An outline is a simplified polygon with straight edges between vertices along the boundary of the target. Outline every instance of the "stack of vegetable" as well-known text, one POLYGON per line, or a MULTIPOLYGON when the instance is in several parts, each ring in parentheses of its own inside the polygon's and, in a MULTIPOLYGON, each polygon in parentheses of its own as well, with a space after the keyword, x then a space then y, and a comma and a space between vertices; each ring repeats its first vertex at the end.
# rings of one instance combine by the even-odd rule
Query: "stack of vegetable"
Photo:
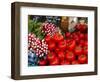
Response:
MULTIPOLYGON (((37 20, 29 19, 28 24, 28 65, 31 66, 39 66, 56 65, 62 65, 79 64, 84 64, 88 63, 88 47, 87 26, 85 23, 79 23, 74 27, 75 31, 73 32, 68 31, 64 32, 60 30, 60 28, 55 24, 58 24, 54 18, 51 22, 50 17, 46 17, 50 20, 42 21, 42 22, 37 20)), ((60 17, 59 20, 60 22, 60 17)))

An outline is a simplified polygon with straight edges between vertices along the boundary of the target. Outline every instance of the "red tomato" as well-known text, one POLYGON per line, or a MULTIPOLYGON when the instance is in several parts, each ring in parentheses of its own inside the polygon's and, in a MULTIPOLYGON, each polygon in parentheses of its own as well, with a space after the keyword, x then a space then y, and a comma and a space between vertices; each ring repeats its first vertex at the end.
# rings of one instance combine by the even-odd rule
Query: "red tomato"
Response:
POLYGON ((84 40, 80 40, 79 45, 83 47, 84 46, 85 42, 84 40))
POLYGON ((81 55, 82 53, 82 47, 80 46, 76 46, 74 51, 75 53, 75 55, 81 55))
POLYGON ((71 61, 75 60, 75 56, 73 52, 67 52, 65 56, 66 56, 66 60, 71 61))
POLYGON ((66 45, 67 45, 65 40, 63 41, 62 41, 58 43, 58 47, 62 50, 65 50, 66 49, 66 45))
POLYGON ((51 40, 51 36, 49 35, 48 34, 45 38, 45 40, 47 43, 51 40))
POLYGON ((88 41, 88 35, 86 33, 84 37, 86 41, 87 39, 88 41))
POLYGON ((88 59, 87 57, 86 64, 88 64, 88 59))
POLYGON ((76 34, 77 35, 79 36, 81 32, 79 31, 77 31, 76 34))
POLYGON ((55 52, 57 55, 60 50, 59 48, 55 48, 55 52))
POLYGON ((50 61, 54 60, 54 59, 56 56, 54 52, 49 52, 47 56, 47 59, 50 61))
POLYGON ((72 33, 73 37, 77 35, 77 32, 74 32, 72 33))
POLYGON ((39 63, 40 66, 42 66, 46 65, 47 61, 46 63, 46 60, 40 60, 39 63))
POLYGON ((73 60, 75 61, 72 61, 73 66, 75 64, 79 64, 78 60, 73 60))
POLYGON ((75 37, 72 35, 71 34, 69 38, 72 39, 75 37))
POLYGON ((86 63, 87 59, 87 56, 83 54, 82 54, 78 56, 78 59, 79 63, 83 64, 86 63))
POLYGON ((71 34, 70 32, 66 32, 65 36, 67 37, 65 38, 69 38, 71 34))
POLYGON ((56 46, 55 42, 52 41, 48 43, 48 49, 51 50, 55 49, 56 46))
POLYGON ((86 56, 88 53, 88 48, 89 47, 85 46, 83 48, 83 52, 86 56))
POLYGON ((88 41, 85 41, 84 44, 84 46, 88 46, 88 41))
POLYGON ((63 40, 64 40, 64 39, 63 35, 59 34, 60 33, 55 33, 53 37, 54 41, 59 42, 63 40))
POLYGON ((58 57, 60 60, 64 60, 65 56, 65 53, 63 51, 59 51, 57 55, 58 55, 58 57))
POLYGON ((79 37, 80 39, 84 39, 85 37, 86 36, 82 33, 80 33, 79 37))
POLYGON ((55 57, 51 62, 50 60, 50 65, 59 65, 59 58, 55 57))
POLYGON ((59 63, 62 65, 70 65, 70 61, 69 61, 64 60, 59 63))
POLYGON ((77 44, 80 42, 80 39, 77 34, 76 36, 75 34, 74 39, 77 44))
POLYGON ((76 27, 76 29, 80 31, 81 32, 87 32, 87 25, 85 24, 77 24, 76 27))
POLYGON ((72 39, 66 39, 66 43, 69 43, 71 40, 72 39))
POLYGON ((67 43, 67 49, 72 50, 74 49, 76 44, 74 40, 71 40, 71 41, 67 43))

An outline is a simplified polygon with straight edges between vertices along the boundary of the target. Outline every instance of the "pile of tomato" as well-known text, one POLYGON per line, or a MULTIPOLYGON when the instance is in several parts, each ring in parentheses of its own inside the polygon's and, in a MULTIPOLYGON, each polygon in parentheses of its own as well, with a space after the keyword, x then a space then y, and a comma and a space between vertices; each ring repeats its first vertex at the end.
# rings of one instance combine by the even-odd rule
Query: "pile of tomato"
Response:
POLYGON ((57 65, 62 64, 60 65, 67 64, 83 64, 87 63, 88 55, 87 57, 88 51, 88 47, 87 38, 87 34, 84 34, 79 32, 69 33, 71 32, 66 32, 65 37, 62 35, 58 33, 57 33, 53 36, 52 37, 48 35, 45 37, 45 39, 48 45, 49 51, 48 55, 47 56, 47 60, 48 60, 50 65, 57 65))

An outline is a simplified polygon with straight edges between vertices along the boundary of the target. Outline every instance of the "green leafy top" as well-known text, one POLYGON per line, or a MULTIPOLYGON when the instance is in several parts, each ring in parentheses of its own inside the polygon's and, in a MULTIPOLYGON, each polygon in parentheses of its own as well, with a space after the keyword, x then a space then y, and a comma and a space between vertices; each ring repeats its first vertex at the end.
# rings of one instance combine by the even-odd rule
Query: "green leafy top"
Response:
POLYGON ((41 27, 42 23, 37 21, 38 20, 30 20, 29 18, 28 23, 28 30, 29 34, 30 32, 35 34, 36 36, 37 37, 41 39, 43 39, 45 35, 46 34, 42 32, 42 28, 41 27))

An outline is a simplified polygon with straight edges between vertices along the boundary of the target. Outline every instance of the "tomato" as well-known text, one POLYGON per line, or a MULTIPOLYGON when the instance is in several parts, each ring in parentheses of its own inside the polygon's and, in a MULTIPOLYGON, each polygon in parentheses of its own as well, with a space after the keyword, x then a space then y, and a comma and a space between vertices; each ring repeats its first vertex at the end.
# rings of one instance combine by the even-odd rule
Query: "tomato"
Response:
POLYGON ((83 47, 84 46, 85 42, 84 40, 80 40, 79 45, 83 47))
POLYGON ((52 41, 48 43, 48 49, 51 50, 55 49, 56 46, 55 42, 52 41))
POLYGON ((86 64, 88 64, 88 59, 87 57, 86 64))
POLYGON ((85 24, 80 24, 80 31, 83 32, 87 32, 87 25, 85 24))
POLYGON ((71 40, 72 39, 66 39, 66 43, 69 43, 71 40))
POLYGON ((76 46, 74 51, 75 53, 75 55, 79 55, 82 54, 82 47, 80 46, 76 46))
POLYGON ((65 38, 69 38, 71 34, 70 32, 66 32, 65 36, 67 37, 65 38))
POLYGON ((70 61, 69 61, 64 60, 59 63, 62 65, 70 65, 70 61))
POLYGON ((79 63, 83 64, 86 63, 87 59, 87 56, 83 54, 82 54, 78 56, 78 59, 79 63))
POLYGON ((59 48, 55 48, 55 52, 57 55, 60 50, 59 48))
POLYGON ((86 56, 88 53, 88 48, 89 47, 85 46, 83 48, 83 52, 86 56))
POLYGON ((71 41, 67 43, 67 49, 72 50, 74 49, 76 44, 74 40, 71 40, 71 41))
POLYGON ((66 56, 66 60, 71 61, 75 60, 75 56, 74 53, 69 51, 70 52, 67 52, 65 56, 66 56))
POLYGON ((76 36, 73 36, 76 43, 78 44, 80 40, 81 39, 77 36, 79 35, 74 35, 76 36))
POLYGON ((59 42, 63 40, 64 40, 64 39, 63 35, 59 34, 60 33, 55 33, 53 37, 54 41, 59 42))
POLYGON ((59 65, 59 58, 55 57, 51 62, 50 60, 50 65, 59 65))
POLYGON ((88 37, 87 32, 84 36, 84 39, 87 40, 88 40, 88 37))
POLYGON ((54 52, 49 52, 47 56, 47 59, 50 61, 54 60, 54 59, 56 56, 54 52))
POLYGON ((74 39, 77 35, 76 32, 74 32, 71 34, 73 37, 74 39))
POLYGON ((60 60, 64 60, 65 56, 65 53, 63 51, 59 51, 57 55, 58 55, 58 57, 60 60))
POLYGON ((86 36, 82 33, 80 33, 79 37, 80 39, 84 39, 85 37, 86 36))
POLYGON ((65 50, 66 49, 66 45, 67 45, 65 40, 63 41, 62 41, 58 43, 58 47, 62 50, 65 50))
POLYGON ((49 35, 48 34, 45 38, 45 40, 47 43, 51 40, 51 36, 49 35))
POLYGON ((69 38, 72 39, 75 37, 72 35, 71 34, 69 38))
POLYGON ((85 41, 84 44, 84 46, 88 46, 88 41, 85 41))
POLYGON ((79 36, 81 32, 79 30, 78 32, 77 30, 76 35, 79 36))
POLYGON ((72 61, 73 66, 75 64, 79 64, 78 60, 73 60, 75 61, 72 61))
POLYGON ((75 36, 77 35, 77 32, 73 32, 72 35, 75 36))
POLYGON ((85 24, 77 24, 76 27, 76 29, 80 31, 81 32, 87 32, 87 25, 85 24))
POLYGON ((80 27, 79 28, 79 24, 76 24, 75 28, 79 31, 80 27))
POLYGON ((40 60, 39 63, 40 66, 42 66, 46 65, 47 61, 46 63, 46 60, 40 60))

